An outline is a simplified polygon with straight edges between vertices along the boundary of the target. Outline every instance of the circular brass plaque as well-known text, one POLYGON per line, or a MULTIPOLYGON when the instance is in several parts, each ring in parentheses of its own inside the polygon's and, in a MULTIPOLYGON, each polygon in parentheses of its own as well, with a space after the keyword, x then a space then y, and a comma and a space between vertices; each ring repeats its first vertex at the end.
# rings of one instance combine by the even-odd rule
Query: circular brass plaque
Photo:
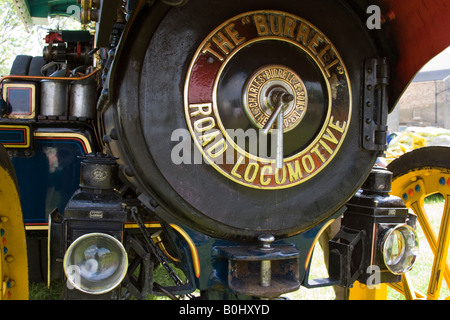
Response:
MULTIPOLYGON (((246 187, 262 189, 280 189, 296 186, 312 178, 330 163, 338 152, 347 134, 351 117, 352 104, 350 83, 344 63, 331 41, 316 27, 300 17, 282 11, 251 11, 234 17, 222 23, 205 38, 194 55, 185 82, 184 108, 187 125, 194 143, 202 155, 203 160, 227 178, 246 187), (260 131, 275 108, 267 95, 274 88, 280 88, 295 98, 283 107, 283 131, 292 151, 282 153, 282 166, 276 165, 275 157, 262 155, 236 142, 243 134, 245 138, 257 136, 256 144, 262 142, 260 131), (272 48, 277 45, 283 51, 295 52, 288 60, 281 55, 281 61, 263 63, 246 75, 242 87, 236 89, 240 94, 240 99, 227 101, 226 105, 218 103, 218 95, 221 91, 221 80, 227 78, 227 88, 233 88, 246 67, 238 64, 243 55, 259 45, 266 46, 272 48), (251 128, 245 127, 232 128, 224 125, 223 117, 243 109, 242 117, 247 117, 251 128), (303 68, 316 70, 321 84, 306 82, 302 74, 303 68), (306 119, 308 114, 319 123, 314 130, 309 129, 306 119), (325 98, 320 106, 311 102, 319 94, 325 98), (307 142, 294 146, 299 136, 308 136, 307 142), (316 118, 315 113, 317 109, 323 110, 316 118), (230 69, 236 74, 230 75, 230 69)), ((266 52, 253 52, 256 58, 265 56, 266 52)))
POLYGON ((274 110, 274 105, 269 94, 275 90, 281 90, 292 95, 294 99, 283 107, 283 131, 287 132, 295 128, 302 120, 307 107, 307 93, 304 85, 300 77, 290 68, 280 65, 268 65, 256 71, 249 80, 244 90, 244 97, 243 102, 244 110, 254 126, 259 129, 263 128, 269 118, 274 110))

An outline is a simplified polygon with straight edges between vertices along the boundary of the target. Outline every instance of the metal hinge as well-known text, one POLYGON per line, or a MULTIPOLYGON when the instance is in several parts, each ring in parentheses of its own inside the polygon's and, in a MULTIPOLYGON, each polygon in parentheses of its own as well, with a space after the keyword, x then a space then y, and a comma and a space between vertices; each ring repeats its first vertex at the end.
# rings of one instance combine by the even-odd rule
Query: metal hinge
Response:
POLYGON ((362 145, 363 149, 373 151, 378 151, 378 155, 382 155, 387 148, 387 129, 388 101, 387 88, 389 84, 390 73, 387 58, 379 59, 366 59, 364 66, 363 103, 363 126, 362 145))

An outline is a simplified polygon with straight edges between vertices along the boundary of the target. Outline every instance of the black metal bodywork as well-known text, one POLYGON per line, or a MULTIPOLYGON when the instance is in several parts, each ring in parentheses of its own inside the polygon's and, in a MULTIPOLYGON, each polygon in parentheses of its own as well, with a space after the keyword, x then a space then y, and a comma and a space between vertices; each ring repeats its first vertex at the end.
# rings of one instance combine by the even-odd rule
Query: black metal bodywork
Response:
MULTIPOLYGON (((168 1, 103 1, 91 2, 91 7, 82 8, 83 14, 92 13, 97 22, 95 40, 82 33, 82 40, 60 39, 55 48, 51 42, 45 53, 45 59, 67 63, 72 70, 92 62, 91 55, 96 54, 101 72, 97 85, 96 103, 97 123, 89 122, 89 128, 102 138, 99 144, 93 143, 93 152, 82 161, 80 185, 64 208, 50 213, 49 238, 49 280, 65 277, 61 269, 65 251, 76 238, 89 232, 104 232, 122 241, 129 255, 130 265, 120 293, 118 288, 98 298, 145 298, 146 294, 167 295, 172 298, 200 289, 203 298, 222 299, 258 297, 273 298, 304 285, 311 288, 328 285, 339 285, 349 289, 356 280, 365 283, 370 279, 369 266, 380 266, 382 282, 396 282, 400 277, 388 272, 380 260, 378 242, 385 228, 412 222, 400 199, 389 196, 390 174, 372 167, 386 147, 387 116, 404 87, 406 75, 394 72, 401 70, 401 44, 396 33, 404 26, 388 23, 395 18, 388 12, 383 12, 381 29, 369 29, 366 24, 369 1, 338 0, 294 1, 247 0, 236 3, 212 0, 168 1), (330 39, 345 64, 345 73, 349 81, 334 84, 349 87, 350 99, 339 103, 351 105, 347 134, 332 162, 310 180, 289 188, 273 190, 245 187, 227 179, 205 164, 175 164, 171 159, 171 151, 177 143, 172 137, 174 130, 187 128, 184 110, 186 79, 199 46, 218 25, 245 12, 265 11, 298 16, 314 25, 330 39), (314 246, 322 232, 342 216, 342 228, 330 242, 329 279, 309 279, 309 267, 314 246), (176 284, 169 287, 159 285, 152 275, 158 265, 162 265, 176 284), (184 271, 184 280, 174 273, 174 266, 184 271), (109 174, 98 176, 103 166, 109 174), (162 241, 154 241, 162 234, 162 241)), ((233 56, 217 83, 217 100, 225 127, 236 129, 252 127, 241 108, 242 88, 249 77, 262 65, 282 64, 301 72, 312 101, 302 127, 286 135, 285 157, 312 143, 321 130, 333 92, 316 64, 326 58, 298 51, 294 44, 273 37, 247 46, 233 56)), ((38 115, 37 122, 44 127, 86 126, 86 119, 38 115)), ((88 298, 88 295, 65 289, 65 298, 88 298)), ((383 11, 397 1, 377 1, 383 11)))

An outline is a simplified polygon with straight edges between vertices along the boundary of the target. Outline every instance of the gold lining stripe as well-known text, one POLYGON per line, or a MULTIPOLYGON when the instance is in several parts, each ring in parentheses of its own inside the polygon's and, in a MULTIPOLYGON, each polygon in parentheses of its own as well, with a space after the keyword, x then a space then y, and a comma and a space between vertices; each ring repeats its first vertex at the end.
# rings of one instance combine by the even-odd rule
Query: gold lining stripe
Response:
POLYGON ((20 129, 20 130, 24 129, 25 134, 24 138, 27 142, 25 144, 7 143, 2 143, 5 148, 29 148, 30 146, 31 135, 29 126, 15 125, 0 125, 0 130, 2 129, 6 130, 11 129, 15 130, 16 129, 20 129))
POLYGON ((66 139, 72 138, 79 139, 84 145, 87 154, 88 153, 92 153, 92 150, 91 145, 88 139, 84 135, 76 133, 55 132, 35 132, 34 135, 35 137, 48 138, 68 138, 66 139))
POLYGON ((48 230, 49 228, 47 224, 43 225, 25 225, 25 230, 48 230))
MULTIPOLYGON (((125 223, 124 226, 125 229, 137 229, 140 227, 135 223, 125 223)), ((147 223, 143 225, 147 228, 161 228, 161 224, 159 223, 147 223)))
POLYGON ((36 85, 34 84, 16 83, 12 83, 8 82, 3 85, 3 97, 4 101, 8 101, 7 97, 8 93, 8 89, 11 88, 29 89, 31 90, 30 94, 30 98, 31 108, 30 113, 24 113, 26 114, 18 113, 11 113, 6 115, 7 118, 12 119, 34 119, 36 114, 36 108, 35 104, 36 98, 36 85))
MULTIPOLYGON (((48 225, 47 224, 43 225, 38 225, 28 224, 30 225, 26 225, 25 228, 27 230, 46 230, 48 229, 48 225)), ((125 229, 138 229, 138 225, 133 223, 125 223, 124 226, 125 229)), ((161 228, 161 224, 159 223, 149 223, 144 225, 147 228, 161 228)))
POLYGON ((317 234, 310 248, 305 261, 305 270, 307 270, 313 252, 316 244, 319 238, 326 229, 327 228, 336 220, 334 219, 329 219, 331 220, 327 221, 317 234))
MULTIPOLYGON (((198 252, 194 242, 190 236, 179 226, 174 224, 169 225, 178 232, 184 239, 188 244, 191 251, 192 260, 195 274, 196 277, 199 278, 201 269, 200 268, 200 264, 198 252)), ((27 230, 49 230, 48 225, 28 225, 24 227, 27 230)), ((147 228, 160 228, 162 224, 158 223, 148 223, 143 225, 147 228)), ((131 229, 138 228, 138 225, 133 223, 125 223, 124 226, 125 229, 131 229)))
POLYGON ((193 264, 196 278, 199 278, 201 269, 200 268, 200 264, 198 252, 196 247, 193 241, 189 235, 180 227, 179 226, 174 224, 170 224, 171 227, 180 233, 181 236, 185 239, 188 244, 191 251, 192 259, 193 264))

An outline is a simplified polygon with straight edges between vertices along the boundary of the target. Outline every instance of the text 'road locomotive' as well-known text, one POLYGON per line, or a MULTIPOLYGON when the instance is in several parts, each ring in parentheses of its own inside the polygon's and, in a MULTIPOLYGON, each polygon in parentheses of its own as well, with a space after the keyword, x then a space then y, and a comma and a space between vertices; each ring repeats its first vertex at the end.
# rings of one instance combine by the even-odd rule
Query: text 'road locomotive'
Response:
POLYGON ((412 267, 417 257, 416 217, 407 210, 402 199, 391 194, 392 172, 374 164, 386 149, 387 117, 410 80, 423 64, 450 44, 450 6, 447 1, 383 0, 372 2, 361 0, 244 0, 240 1, 196 0, 133 0, 13 1, 24 22, 32 25, 49 16, 79 14, 84 23, 90 23, 90 31, 50 31, 42 57, 17 56, 9 76, 2 77, 0 136, 2 144, 1 196, 18 190, 15 198, 2 199, 1 217, 3 297, 27 298, 29 282, 64 281, 64 299, 95 299, 144 298, 149 295, 183 296, 201 299, 275 298, 304 286, 310 288, 333 285, 347 289, 360 284, 398 283, 412 267), (330 277, 312 280, 309 273, 313 249, 321 237, 330 277), (173 280, 174 285, 161 285, 153 275, 159 267, 173 280))

